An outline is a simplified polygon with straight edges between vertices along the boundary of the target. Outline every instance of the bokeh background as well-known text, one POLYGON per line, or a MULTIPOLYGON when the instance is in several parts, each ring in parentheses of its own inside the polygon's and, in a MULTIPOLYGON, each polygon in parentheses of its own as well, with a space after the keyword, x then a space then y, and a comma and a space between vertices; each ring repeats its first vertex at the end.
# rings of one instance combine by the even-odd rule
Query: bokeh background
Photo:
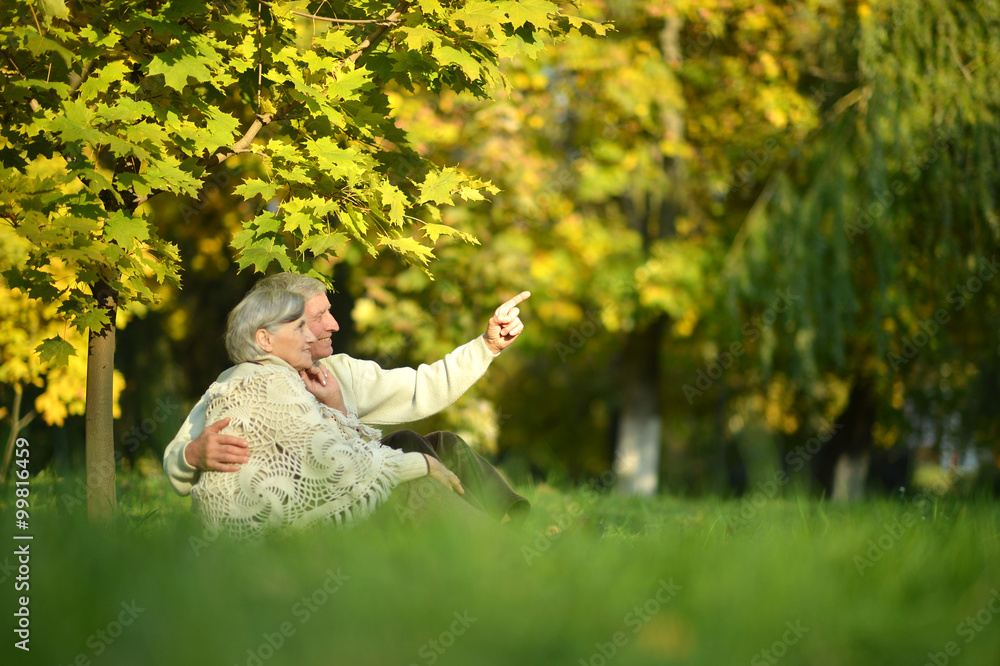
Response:
POLYGON ((997 665, 1000 652, 1000 417, 995 406, 1000 375, 1000 190, 1000 4, 995 0, 707 0, 453 1, 1 0, 0 5, 0 518, 0 662, 23 664, 580 664, 997 665), (453 429, 495 461, 533 505, 524 525, 411 524, 390 504, 353 530, 311 530, 247 545, 208 532, 162 474, 161 453, 202 391, 229 365, 222 341, 226 315, 253 283, 282 264, 324 276, 340 328, 334 348, 393 367, 431 362, 479 334, 500 302, 525 289, 524 334, 456 405, 412 429, 453 429), (108 417, 109 446, 86 453, 87 335, 104 326, 91 286, 120 294, 109 402, 90 414, 108 417), (11 631, 30 609, 31 652, 18 649, 11 631), (233 143, 266 115, 269 122, 242 154, 233 143), (114 483, 84 465, 113 461, 114 483))

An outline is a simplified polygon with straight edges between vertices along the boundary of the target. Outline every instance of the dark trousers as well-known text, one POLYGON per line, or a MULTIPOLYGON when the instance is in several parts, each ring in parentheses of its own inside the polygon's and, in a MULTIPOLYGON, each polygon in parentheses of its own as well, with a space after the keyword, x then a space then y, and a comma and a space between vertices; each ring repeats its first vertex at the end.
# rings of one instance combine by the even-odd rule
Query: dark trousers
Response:
POLYGON ((452 432, 437 431, 423 436, 411 430, 402 430, 385 435, 381 440, 384 445, 407 452, 416 452, 434 456, 458 477, 466 491, 461 497, 474 507, 499 520, 506 514, 517 523, 524 519, 530 509, 530 502, 515 492, 499 472, 484 458, 476 452, 463 440, 452 432))

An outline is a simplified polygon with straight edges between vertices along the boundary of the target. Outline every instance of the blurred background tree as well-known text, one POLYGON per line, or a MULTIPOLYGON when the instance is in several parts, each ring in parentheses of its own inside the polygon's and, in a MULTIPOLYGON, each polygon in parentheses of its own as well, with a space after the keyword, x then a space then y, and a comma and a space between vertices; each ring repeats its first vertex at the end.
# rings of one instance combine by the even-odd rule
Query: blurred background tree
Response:
MULTIPOLYGON (((995 47, 996 8, 965 3, 643 3, 625 1, 588 3, 582 8, 591 20, 612 20, 617 30, 598 42, 561 41, 536 60, 510 63, 517 90, 485 106, 461 95, 445 96, 436 110, 424 97, 399 96, 400 119, 442 160, 457 155, 489 173, 502 191, 487 206, 449 211, 485 242, 478 252, 440 251, 439 274, 488 294, 532 288, 532 322, 514 368, 501 366, 504 379, 483 388, 503 423, 501 445, 539 469, 586 476, 614 466, 623 490, 650 493, 662 479, 673 492, 740 492, 784 469, 800 483, 838 497, 858 497, 867 478, 886 488, 907 483, 910 451, 924 446, 996 449, 995 424, 981 398, 996 379, 995 282, 981 282, 980 309, 960 306, 996 247, 996 166, 989 146, 995 139, 996 85, 983 69, 995 47), (911 361, 890 363, 937 310, 952 320, 936 327, 911 361), (830 439, 819 451, 795 452, 817 434, 830 439), (982 356, 969 362, 969 344, 982 356)), ((391 333, 400 304, 423 314, 448 294, 413 284, 399 290, 391 269, 377 280, 382 308, 365 308, 374 347, 391 333)), ((458 312, 483 310, 478 294, 465 294, 458 312)), ((439 331, 450 315, 439 313, 427 323, 439 331)))

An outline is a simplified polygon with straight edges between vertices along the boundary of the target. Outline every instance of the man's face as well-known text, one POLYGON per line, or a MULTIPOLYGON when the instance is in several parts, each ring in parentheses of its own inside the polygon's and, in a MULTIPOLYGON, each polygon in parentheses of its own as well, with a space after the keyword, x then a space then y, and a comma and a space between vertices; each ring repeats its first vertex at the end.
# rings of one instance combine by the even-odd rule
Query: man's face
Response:
POLYGON ((319 294, 305 301, 305 314, 308 326, 317 339, 310 344, 312 357, 314 362, 331 355, 333 351, 331 336, 333 332, 339 331, 339 325, 330 312, 330 302, 325 294, 319 294))

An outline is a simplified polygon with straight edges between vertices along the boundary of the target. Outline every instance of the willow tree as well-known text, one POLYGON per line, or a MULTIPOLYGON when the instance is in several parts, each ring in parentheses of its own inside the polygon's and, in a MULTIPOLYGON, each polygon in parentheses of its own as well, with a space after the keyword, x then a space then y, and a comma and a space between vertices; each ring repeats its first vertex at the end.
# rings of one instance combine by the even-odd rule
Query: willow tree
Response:
MULTIPOLYGON (((156 302, 158 284, 179 283, 177 250, 157 235, 155 198, 162 193, 195 197, 219 166, 239 162, 246 176, 235 192, 260 204, 233 239, 241 269, 263 271, 276 262, 282 269, 315 273, 311 261, 340 253, 350 241, 373 255, 387 249, 424 268, 433 257, 433 241, 445 234, 475 240, 440 221, 440 208, 460 199, 481 199, 492 186, 455 168, 427 163, 408 146, 407 136, 395 126, 385 93, 387 87, 461 90, 486 98, 505 83, 497 61, 524 52, 535 53, 542 38, 570 30, 572 21, 546 0, 441 3, 436 0, 335 2, 239 2, 96 0, 13 0, 0 7, 0 33, 5 57, 0 62, 0 217, 25 243, 23 253, 2 268, 7 285, 45 303, 57 303, 61 316, 87 336, 87 506, 91 518, 106 518, 115 511, 112 388, 116 312, 123 304, 156 302)), ((38 345, 37 352, 45 362, 64 363, 76 350, 59 334, 38 345)))
POLYGON ((1000 236, 997 200, 1000 92, 993 64, 1000 42, 1000 6, 995 2, 908 1, 833 5, 832 29, 811 55, 806 69, 830 82, 821 126, 809 136, 796 158, 774 171, 755 211, 736 238, 729 259, 732 303, 752 308, 777 287, 794 285, 802 300, 781 325, 769 327, 759 359, 766 371, 787 375, 796 402, 816 404, 824 372, 833 372, 846 381, 850 393, 839 418, 843 427, 830 445, 821 477, 824 486, 839 497, 859 497, 872 448, 900 443, 909 433, 911 444, 939 444, 950 437, 967 442, 996 442, 996 424, 981 397, 995 388, 997 373, 999 283, 992 279, 1000 236))

